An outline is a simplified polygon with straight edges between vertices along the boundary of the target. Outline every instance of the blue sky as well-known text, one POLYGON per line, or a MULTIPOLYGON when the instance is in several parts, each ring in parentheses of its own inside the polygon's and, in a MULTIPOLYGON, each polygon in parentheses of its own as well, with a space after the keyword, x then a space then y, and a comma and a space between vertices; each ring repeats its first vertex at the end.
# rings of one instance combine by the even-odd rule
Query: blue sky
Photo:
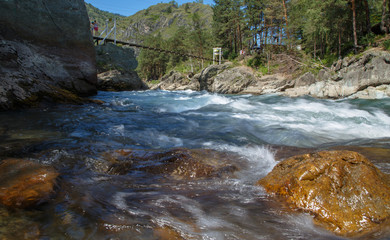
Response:
MULTIPOLYGON (((134 14, 139 11, 147 8, 152 5, 163 2, 163 3, 167 3, 172 0, 85 0, 85 2, 89 3, 98 8, 102 10, 120 14, 125 16, 129 16, 134 14)), ((194 0, 175 0, 180 5, 189 2, 194 2, 194 0)), ((214 0, 204 0, 204 4, 208 4, 210 5, 214 4, 214 0)))

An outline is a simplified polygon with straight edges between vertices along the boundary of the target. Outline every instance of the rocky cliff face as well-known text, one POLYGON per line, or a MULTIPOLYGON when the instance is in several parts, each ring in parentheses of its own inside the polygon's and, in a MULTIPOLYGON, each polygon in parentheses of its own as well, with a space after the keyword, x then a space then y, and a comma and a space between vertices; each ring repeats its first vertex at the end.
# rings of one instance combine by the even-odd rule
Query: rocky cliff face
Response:
POLYGON ((50 0, 37 1, 39 0, 21 1, 11 0, 1 2, 0 13, 0 110, 9 109, 17 107, 35 105, 43 100, 51 101, 72 102, 79 101, 76 95, 81 96, 96 94, 96 77, 95 54, 89 29, 89 22, 84 2, 80 0, 50 0))
POLYGON ((143 90, 147 89, 146 85, 139 77, 135 70, 138 65, 135 55, 134 49, 125 46, 123 47, 117 46, 113 44, 104 44, 106 45, 97 46, 95 47, 96 51, 98 74, 98 89, 105 91, 120 91, 143 90))
POLYGON ((374 51, 367 51, 360 57, 345 58, 336 62, 329 70, 321 70, 314 83, 303 86, 294 86, 294 88, 288 89, 286 91, 286 95, 291 96, 297 96, 308 95, 321 98, 342 98, 347 97, 358 98, 378 98, 388 96, 390 96, 390 92, 388 89, 390 82, 390 52, 376 50, 374 51))

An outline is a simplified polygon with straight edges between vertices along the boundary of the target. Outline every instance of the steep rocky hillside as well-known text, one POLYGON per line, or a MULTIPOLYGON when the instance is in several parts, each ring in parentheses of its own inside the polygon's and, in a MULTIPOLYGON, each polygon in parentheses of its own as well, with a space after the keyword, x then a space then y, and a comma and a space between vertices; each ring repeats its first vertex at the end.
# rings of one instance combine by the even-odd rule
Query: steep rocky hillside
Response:
POLYGON ((150 34, 156 34, 160 31, 164 39, 170 38, 181 26, 192 28, 192 17, 194 13, 197 13, 203 21, 202 25, 207 29, 211 29, 213 16, 213 11, 211 6, 199 3, 187 3, 179 6, 169 3, 159 3, 128 17, 124 17, 100 10, 94 7, 90 4, 86 4, 90 19, 95 19, 99 22, 102 30, 105 19, 116 17, 118 26, 117 35, 118 39, 135 42, 141 42, 144 37, 150 34))

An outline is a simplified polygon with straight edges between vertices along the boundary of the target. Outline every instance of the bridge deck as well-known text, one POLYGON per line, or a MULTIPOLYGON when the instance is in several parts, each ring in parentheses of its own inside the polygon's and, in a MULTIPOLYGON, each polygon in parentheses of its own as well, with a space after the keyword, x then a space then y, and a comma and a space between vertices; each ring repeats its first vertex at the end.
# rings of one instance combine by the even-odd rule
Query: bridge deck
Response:
MULTIPOLYGON (((150 50, 172 54, 189 57, 205 60, 209 61, 213 61, 213 59, 211 59, 194 55, 172 51, 156 48, 142 45, 128 42, 117 40, 116 39, 116 43, 118 44, 127 45, 133 47, 146 49, 150 50)), ((110 42, 114 43, 115 41, 114 39, 107 38, 105 39, 102 37, 93 36, 93 38, 97 43, 100 41, 110 42)))

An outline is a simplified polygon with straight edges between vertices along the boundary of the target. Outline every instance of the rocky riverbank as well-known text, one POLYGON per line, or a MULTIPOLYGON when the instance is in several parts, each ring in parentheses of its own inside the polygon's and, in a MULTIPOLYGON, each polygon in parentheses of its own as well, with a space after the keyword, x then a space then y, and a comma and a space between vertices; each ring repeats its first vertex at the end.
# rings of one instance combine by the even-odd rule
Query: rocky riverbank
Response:
POLYGON ((235 67, 230 63, 209 66, 200 73, 192 77, 176 72, 171 72, 161 79, 160 83, 151 87, 152 89, 175 90, 191 90, 198 91, 205 90, 211 92, 227 94, 262 94, 275 93, 293 97, 303 96, 306 95, 318 98, 331 98, 336 99, 348 97, 355 98, 374 99, 386 97, 390 97, 390 53, 379 49, 374 49, 365 52, 358 57, 350 57, 340 60, 333 64, 331 68, 324 68, 316 75, 309 72, 297 78, 293 78, 290 74, 277 73, 275 74, 262 76, 250 68, 242 66, 235 67))
POLYGON ((0 18, 0 110, 36 105, 44 101, 49 102, 69 102, 76 103, 80 102, 79 96, 92 95, 96 93, 96 76, 95 57, 86 9, 83 1, 79 0, 75 1, 41 1, 33 0, 31 1, 7 1, 1 3, 0 18))

